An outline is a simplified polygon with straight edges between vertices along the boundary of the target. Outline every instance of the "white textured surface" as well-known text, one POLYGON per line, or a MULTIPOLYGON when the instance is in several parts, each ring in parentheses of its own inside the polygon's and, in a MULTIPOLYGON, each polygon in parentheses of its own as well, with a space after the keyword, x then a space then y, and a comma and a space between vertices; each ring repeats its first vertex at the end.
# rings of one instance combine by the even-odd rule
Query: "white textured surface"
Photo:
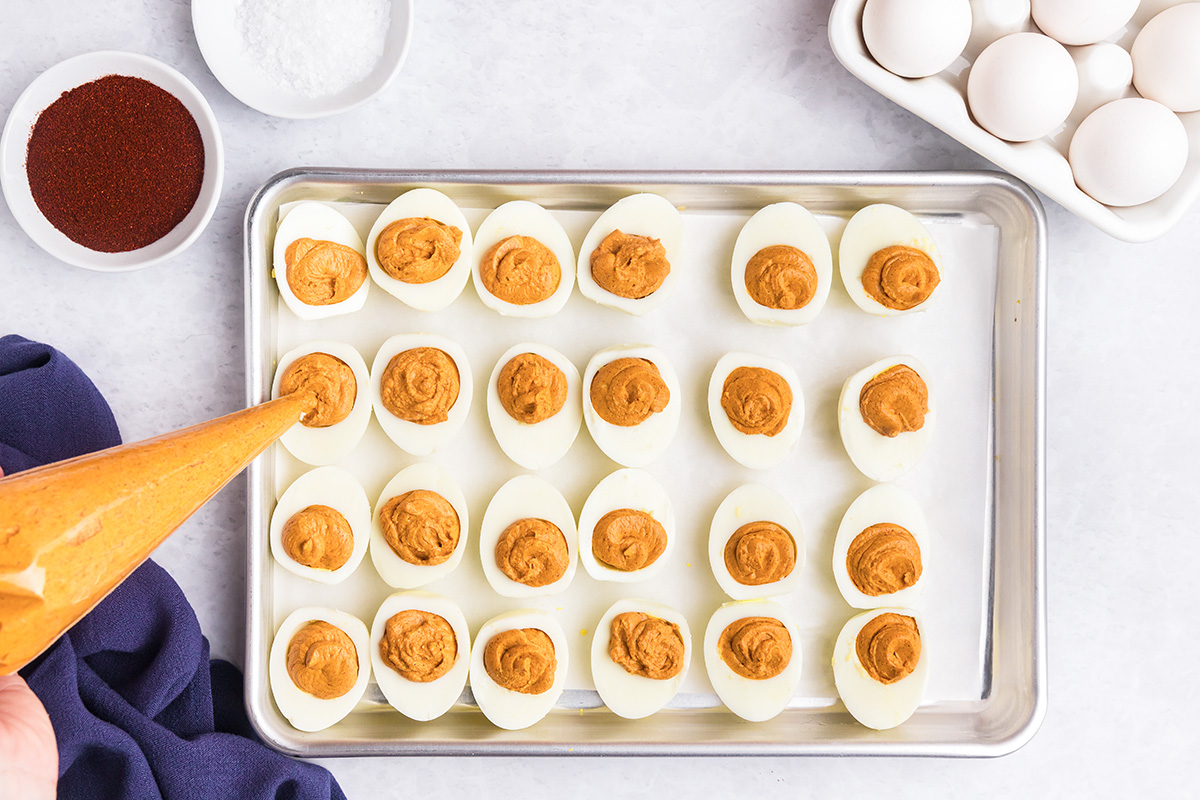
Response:
MULTIPOLYGON (((226 137, 228 172, 222 205, 200 242, 171 263, 132 274, 101 275, 62 265, 37 250, 0 205, 0 329, 55 343, 90 373, 112 404, 126 439, 141 438, 241 408, 243 395, 241 222, 250 193, 278 169, 298 165, 440 168, 581 168, 906 169, 987 167, 982 159, 857 82, 835 62, 825 38, 829 3, 770 0, 668 4, 430 2, 419 4, 412 50, 406 68, 385 96, 340 118, 299 122, 270 119, 237 103, 208 74, 193 40, 187 3, 59 4, 11 0, 4 7, 6 45, 0 52, 0 113, 7 114, 22 88, 42 70, 69 55, 108 47, 144 52, 180 69, 209 97, 226 137)), ((998 761, 802 759, 604 760, 558 759, 328 760, 350 797, 407 795, 502 797, 515 792, 570 797, 730 796, 752 787, 759 797, 848 796, 885 784, 893 797, 1188 795, 1194 788, 1184 769, 1200 739, 1186 712, 1200 706, 1193 666, 1200 656, 1190 592, 1200 551, 1193 499, 1200 484, 1200 433, 1191 422, 1200 386, 1200 339, 1192 297, 1200 230, 1199 208, 1163 239, 1142 246, 1118 243, 1052 204, 1048 390, 1049 712, 1042 730, 1024 750, 998 761)), ((157 554, 193 602, 216 655, 242 661, 244 489, 236 482, 196 515, 157 554)))

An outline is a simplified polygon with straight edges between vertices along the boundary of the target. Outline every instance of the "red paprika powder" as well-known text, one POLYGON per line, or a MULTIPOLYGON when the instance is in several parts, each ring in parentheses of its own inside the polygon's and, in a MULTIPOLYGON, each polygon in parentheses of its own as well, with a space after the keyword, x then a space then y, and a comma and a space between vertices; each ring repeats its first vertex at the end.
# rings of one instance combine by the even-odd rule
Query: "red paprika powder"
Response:
POLYGON ((109 75, 69 90, 41 112, 30 134, 25 165, 34 201, 50 223, 76 243, 98 252, 124 252, 138 249, 161 239, 186 217, 198 198, 204 174, 204 146, 196 121, 176 97, 151 82, 135 77, 109 75))

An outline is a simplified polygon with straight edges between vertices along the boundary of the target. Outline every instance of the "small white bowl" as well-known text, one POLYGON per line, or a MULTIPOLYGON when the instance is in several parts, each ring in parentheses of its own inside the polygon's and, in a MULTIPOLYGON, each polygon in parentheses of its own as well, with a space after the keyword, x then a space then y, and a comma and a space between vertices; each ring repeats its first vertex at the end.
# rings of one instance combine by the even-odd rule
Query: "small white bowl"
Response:
POLYGON ((52 66, 35 79, 18 98, 7 120, 0 142, 0 187, 17 222, 42 249, 66 263, 102 272, 131 271, 159 263, 180 253, 197 239, 211 218, 217 205, 223 180, 223 148, 217 122, 207 102, 193 84, 173 68, 146 56, 118 51, 97 51, 76 56, 52 66), (153 83, 176 97, 196 121, 204 146, 205 167, 200 192, 192 209, 184 219, 162 238, 140 249, 116 253, 96 252, 71 240, 44 217, 33 198, 25 166, 29 135, 40 113, 66 91, 108 75, 138 77, 153 83))
POLYGON ((237 29, 237 0, 205 0, 192 3, 192 18, 195 35, 202 55, 217 80, 235 97, 248 106, 271 116, 294 119, 309 119, 339 114, 363 104, 387 88, 402 67, 410 44, 413 24, 413 0, 392 0, 391 19, 383 53, 373 70, 366 78, 337 93, 315 97, 307 97, 287 91, 274 84, 240 47, 241 37, 237 29))

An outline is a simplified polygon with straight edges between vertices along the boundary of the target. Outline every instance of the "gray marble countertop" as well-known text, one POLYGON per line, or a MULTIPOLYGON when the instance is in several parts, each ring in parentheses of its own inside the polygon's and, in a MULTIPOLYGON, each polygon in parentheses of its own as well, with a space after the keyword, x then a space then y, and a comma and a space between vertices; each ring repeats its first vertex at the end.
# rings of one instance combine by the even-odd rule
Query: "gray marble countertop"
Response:
MULTIPOLYGON (((77 3, 6 0, 0 66, 0 111, 5 117, 25 85, 58 60, 90 50, 123 49, 155 56, 185 73, 211 102, 224 134, 227 170, 221 205, 199 242, 168 264, 129 274, 98 274, 60 264, 35 247, 0 205, 0 329, 54 344, 90 374, 111 403, 126 440, 144 438, 238 409, 244 398, 242 218, 253 190, 282 168, 319 165, 431 169, 988 169, 984 160, 858 82, 835 61, 826 39, 827 0, 663 3, 419 2, 412 48, 402 74, 383 97, 338 118, 295 122, 267 117, 235 101, 212 77, 195 46, 188 2, 77 3)), ((520 792, 572 797, 731 796, 753 786, 756 797, 858 793, 886 784, 891 796, 1188 794, 1195 784, 1182 769, 1200 743, 1193 716, 1200 708, 1193 571, 1200 558, 1194 503, 1200 492, 1200 428, 1194 422, 1200 391, 1200 329, 1193 289, 1200 243, 1200 207, 1164 238, 1142 246, 1116 242, 1047 200, 1050 236, 1048 392, 1049 709, 1042 730, 1023 750, 999 760, 879 759, 358 759, 326 761, 351 797, 432 795, 498 797, 520 792)), ((243 653, 245 488, 240 479, 225 489, 161 547, 155 556, 183 586, 217 655, 241 664, 243 653)))

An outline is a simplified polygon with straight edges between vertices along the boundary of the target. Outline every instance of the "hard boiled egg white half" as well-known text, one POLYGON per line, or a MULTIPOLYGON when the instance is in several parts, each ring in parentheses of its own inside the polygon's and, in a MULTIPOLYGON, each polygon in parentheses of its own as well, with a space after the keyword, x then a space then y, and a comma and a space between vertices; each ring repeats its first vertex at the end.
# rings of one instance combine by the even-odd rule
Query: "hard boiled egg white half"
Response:
MULTIPOLYGON (((777 602, 765 600, 727 602, 714 612, 706 629, 704 641, 704 659, 709 679, 722 702, 738 716, 752 722, 764 721, 775 717, 789 704, 799 683, 803 659, 796 620, 789 610, 777 602), (722 634, 730 625, 747 618, 763 618, 780 622, 790 638, 791 657, 779 673, 769 678, 757 679, 747 677, 731 668, 721 656, 720 641, 722 634)), ((771 643, 760 643, 759 647, 770 647, 771 643)))
POLYGON ((287 281, 286 253, 288 246, 297 239, 304 238, 332 242, 349 247, 365 257, 365 248, 360 235, 346 217, 328 205, 318 202, 303 202, 291 208, 281 221, 275 236, 273 251, 273 272, 281 296, 288 308, 301 320, 317 320, 359 311, 365 303, 371 281, 365 279, 352 295, 339 302, 322 305, 309 305, 298 298, 287 281))
MULTIPOLYGON (((839 526, 834 543, 833 572, 836 583, 847 603, 855 608, 866 609, 882 607, 909 607, 919 600, 925 588, 924 566, 927 557, 929 537, 926 519, 918 502, 910 493, 892 484, 878 484, 863 492, 848 508, 839 526), (921 572, 915 583, 898 591, 874 595, 863 592, 850 577, 847 560, 851 545, 859 535, 874 525, 900 526, 911 535, 918 548, 921 572)), ((864 558, 890 574, 913 573, 915 565, 907 551, 880 542, 874 552, 863 553, 864 558)))
MULTIPOLYGON (((745 223, 734 245, 731 274, 734 297, 746 317, 756 323, 773 326, 796 326, 812 322, 826 304, 832 281, 832 253, 828 238, 820 224, 807 209, 793 202, 780 202, 762 208, 745 223), (775 308, 761 304, 752 298, 747 288, 747 268, 752 258, 762 250, 775 246, 794 247, 811 261, 816 280, 815 290, 808 302, 793 308, 775 308)), ((791 276, 789 280, 782 280, 782 285, 795 290, 797 276, 791 276)))
POLYGON ((460 608, 452 600, 437 594, 419 591, 393 593, 384 600, 376 615, 371 629, 370 650, 372 665, 376 682, 389 703, 408 718, 418 721, 428 721, 441 716, 458 701, 467 680, 470 662, 470 637, 466 620, 460 608), (453 631, 457 650, 457 655, 453 665, 447 672, 431 681, 421 682, 410 680, 402 675, 383 659, 380 648, 388 622, 394 615, 409 610, 420 611, 439 616, 448 623, 453 631))
POLYGON ((490 376, 487 393, 487 411, 490 424, 497 441, 508 457, 521 466, 534 470, 553 466, 566 454, 577 437, 582 418, 582 384, 578 369, 562 353, 546 345, 527 342, 516 345, 505 352, 498 361, 490 376), (503 406, 498 390, 498 382, 501 372, 512 359, 526 353, 531 353, 547 360, 562 372, 566 383, 566 399, 561 409, 552 416, 534 423, 528 423, 515 419, 503 406))
POLYGON ((339 584, 358 567, 366 551, 370 536, 371 522, 370 503, 359 481, 350 473, 338 467, 327 466, 312 470, 302 475, 283 492, 272 515, 270 526, 270 547, 275 560, 291 572, 304 578, 326 584, 339 584), (340 513, 349 525, 353 538, 353 548, 349 559, 341 566, 333 570, 315 568, 299 563, 289 556, 284 547, 282 534, 286 523, 295 514, 312 505, 326 506, 340 513))
POLYGON ((674 609, 651 601, 636 599, 624 599, 618 601, 609 608, 597 624, 591 647, 591 666, 594 685, 603 702, 617 715, 629 719, 640 719, 655 713, 672 700, 687 673, 691 658, 692 647, 690 631, 685 617, 674 609), (627 612, 639 612, 677 625, 683 644, 683 668, 673 677, 661 679, 632 674, 610 657, 610 641, 613 618, 627 612))
POLYGON ((578 564, 576 524, 574 514, 560 491, 544 479, 530 475, 522 475, 513 478, 499 488, 489 503, 480 526, 480 554, 485 576, 494 590, 502 596, 523 598, 555 595, 565 590, 573 578, 578 564), (507 528, 520 520, 529 518, 548 521, 560 530, 565 540, 568 563, 561 577, 545 586, 531 586, 513 580, 502 571, 496 560, 496 547, 507 528))
MULTIPOLYGON (((569 656, 566 637, 558 621, 548 612, 537 610, 518 610, 501 614, 483 623, 476 636, 470 664, 470 684, 475 701, 488 720, 500 728, 515 730, 527 728, 544 718, 561 696, 568 671, 569 656), (553 683, 549 689, 538 694, 528 694, 504 687, 495 682, 486 670, 484 658, 488 643, 497 635, 508 630, 529 628, 540 630, 546 634, 553 645, 555 662, 553 683)), ((514 654, 520 660, 521 654, 514 654)))
POLYGON ((663 303, 679 279, 679 270, 682 266, 683 220, 675 206, 661 196, 650 193, 638 193, 617 201, 598 218, 585 237, 580 250, 578 276, 580 292, 592 301, 638 316, 647 313, 663 303), (660 240, 670 266, 670 271, 659 287, 648 295, 638 298, 625 297, 610 292, 598 284, 593 276, 591 265, 592 254, 606 237, 616 230, 628 235, 647 237, 660 240))
MULTIPOLYGON (((804 426, 805 410, 804 398, 798 375, 791 366, 777 359, 744 352, 731 352, 721 357, 714 368, 708 388, 708 406, 711 422, 718 440, 729 455, 742 465, 752 469, 768 469, 783 463, 791 453, 799 439, 804 426), (762 433, 747 433, 734 426, 722 405, 725 384, 731 373, 742 367, 768 370, 783 379, 791 393, 791 405, 784 428, 773 435, 762 433)), ((768 386, 756 396, 739 396, 739 400, 744 401, 747 413, 754 413, 756 408, 774 404, 779 398, 774 397, 768 386)))
POLYGON ((437 465, 426 463, 416 463, 400 471, 384 487, 374 509, 371 526, 370 543, 371 559, 379 575, 390 587, 410 589, 420 587, 449 574, 459 565, 466 547, 470 527, 467 502, 457 482, 449 471, 437 465), (459 525, 459 539, 449 559, 438 564, 415 564, 402 559, 389 545, 384 537, 380 521, 380 511, 393 498, 415 490, 425 490, 435 492, 447 501, 457 514, 459 525))
MULTIPOLYGON (((896 206, 885 204, 875 204, 864 207, 854 214, 845 227, 839 245, 839 271, 844 285, 851 298, 864 312, 880 316, 897 316, 926 310, 941 292, 945 277, 945 269, 940 252, 935 241, 924 224, 909 212, 896 206), (891 246, 902 246, 921 251, 934 263, 939 281, 923 302, 906 309, 888 307, 869 295, 863 285, 863 274, 874 254, 891 246)), ((902 284, 910 286, 910 280, 905 279, 902 284)))
POLYGON ((370 377, 365 361, 355 348, 342 342, 324 341, 313 341, 289 351, 279 359, 272 387, 272 398, 279 398, 283 375, 295 360, 313 353, 325 353, 339 359, 352 370, 356 384, 356 394, 352 409, 346 419, 325 428, 310 427, 298 422, 282 434, 279 441, 295 458, 312 465, 325 465, 337 462, 347 456, 359 443, 370 421, 371 409, 370 377))
POLYGON ((413 334, 399 334, 388 339, 382 344, 373 362, 371 374, 370 394, 376 417, 384 431, 399 448, 414 456, 428 455, 447 443, 460 429, 468 416, 472 399, 473 383, 470 367, 465 352, 455 341, 433 334, 417 333, 413 334), (431 424, 422 424, 397 417, 384 406, 381 391, 385 371, 394 356, 416 348, 434 348, 445 352, 456 365, 459 384, 457 397, 448 410, 446 420, 431 424))
POLYGON ((567 302, 575 283, 576 270, 575 253, 569 237, 558 220, 542 206, 526 200, 514 200, 499 206, 481 222, 475 234, 472 276, 477 293, 485 305, 503 315, 524 318, 544 318, 556 314, 567 302), (480 261, 494 245, 512 236, 532 237, 551 251, 557 259, 562 275, 552 294, 544 300, 525 305, 511 303, 494 295, 485 287, 480 269, 480 261))
POLYGON ((596 580, 620 583, 638 582, 648 580, 658 575, 667 564, 674 549, 676 536, 675 518, 670 500, 663 486, 649 473, 639 469, 620 469, 606 476, 592 491, 585 503, 579 517, 579 557, 589 575, 596 580), (639 569, 629 570, 617 569, 598 560, 593 551, 593 535, 597 523, 609 513, 623 508, 646 513, 662 525, 666 538, 664 550, 654 561, 639 569))
POLYGON ((309 732, 323 730, 343 719, 356 707, 365 692, 371 673, 368 651, 369 635, 366 626, 354 616, 339 610, 316 607, 305 607, 293 611, 282 623, 272 643, 268 658, 268 675, 272 693, 281 713, 298 730, 309 732), (357 677, 349 691, 338 697, 322 699, 303 691, 293 682, 287 667, 288 647, 296 633, 311 621, 322 621, 334 626, 346 634, 354 645, 358 668, 357 677))
POLYGON ((839 427, 843 443, 851 460, 862 473, 875 481, 885 482, 897 479, 911 470, 921 459, 928 447, 936 421, 935 387, 930 383, 928 371, 919 360, 911 356, 902 355, 889 357, 876 362, 849 377, 843 387, 839 400, 839 427), (903 364, 917 373, 928 388, 928 407, 922 427, 916 430, 904 431, 891 438, 879 433, 864 421, 860 408, 860 396, 865 385, 876 376, 891 368, 903 364))
POLYGON ((598 352, 589 362, 584 372, 582 390, 584 420, 594 441, 609 458, 626 467, 644 467, 658 459, 668 448, 678 427, 682 400, 678 377, 666 354, 652 345, 638 344, 626 344, 607 348, 598 352), (602 367, 620 358, 633 358, 644 359, 653 363, 671 395, 663 411, 653 413, 640 424, 626 427, 610 423, 599 416, 590 399, 592 382, 602 367))
MULTIPOLYGON (((910 609, 881 608, 867 611, 852 618, 845 624, 835 641, 832 662, 835 684, 841 699, 852 716, 863 725, 878 730, 893 728, 910 718, 920 704, 928 678, 929 656, 924 639, 925 629, 919 616, 910 609), (860 633, 867 624, 881 614, 895 614, 914 621, 920 636, 920 656, 911 672, 890 684, 873 678, 860 659, 857 650, 857 641, 860 633)), ((879 656, 896 662, 903 655, 897 647, 886 648, 880 645, 886 651, 879 656)))
POLYGON ((805 537, 799 518, 788 501, 772 489, 759 484, 746 484, 730 492, 717 508, 710 529, 708 548, 709 562, 716 580, 727 595, 736 600, 748 600, 786 595, 796 588, 806 560, 805 537), (775 579, 755 584, 743 584, 732 575, 726 563, 726 550, 744 560, 744 567, 754 567, 759 577, 775 579), (767 522, 783 528, 789 536, 764 535, 759 533, 747 533, 730 549, 730 539, 748 523, 767 522), (794 559, 790 571, 785 566, 788 558, 794 559))

